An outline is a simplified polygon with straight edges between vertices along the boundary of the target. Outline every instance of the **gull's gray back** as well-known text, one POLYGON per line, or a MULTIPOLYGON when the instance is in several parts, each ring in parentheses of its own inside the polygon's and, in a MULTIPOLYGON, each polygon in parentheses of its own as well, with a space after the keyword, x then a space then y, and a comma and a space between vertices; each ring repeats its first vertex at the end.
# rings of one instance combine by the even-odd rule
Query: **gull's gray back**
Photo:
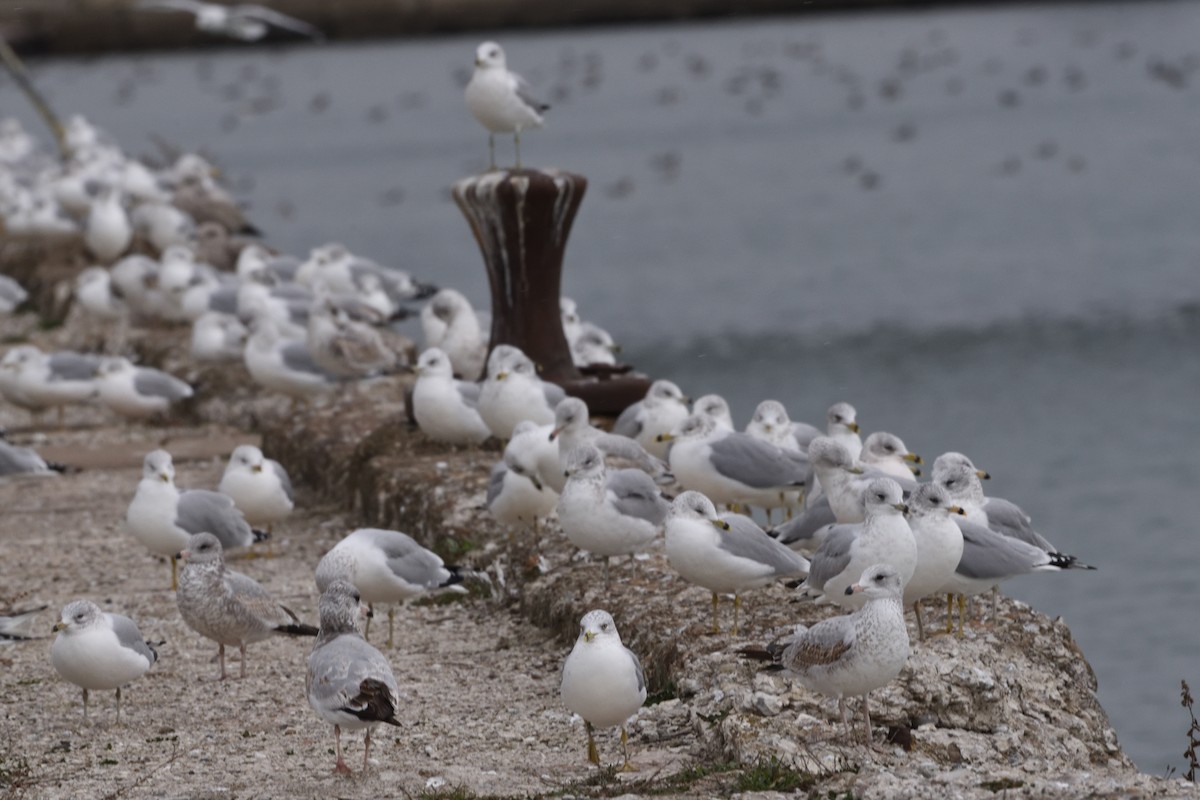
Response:
POLYGON ((821 591, 826 582, 843 572, 851 561, 851 551, 854 543, 861 534, 864 527, 863 523, 837 524, 831 528, 822 545, 813 556, 808 581, 809 586, 821 591))
POLYGON ((605 488, 614 495, 613 505, 622 515, 643 519, 657 526, 662 524, 670 506, 661 496, 659 489, 654 482, 645 472, 635 469, 622 469, 608 472, 605 488))
POLYGON ((789 454, 766 442, 742 433, 731 433, 710 443, 712 465, 722 475, 756 489, 781 488, 804 485, 811 470, 806 458, 799 454, 789 454))
POLYGON ((248 546, 254 539, 251 528, 228 495, 205 490, 189 490, 181 493, 178 500, 175 524, 189 533, 207 532, 215 535, 225 549, 248 546))
POLYGON ((807 560, 772 539, 763 532, 751 518, 742 515, 733 514, 720 517, 731 526, 729 530, 718 530, 719 537, 718 546, 723 550, 735 556, 753 561, 770 567, 777 576, 797 576, 806 574, 810 568, 807 560))
POLYGON ((120 645, 133 651, 147 658, 153 664, 157 659, 157 653, 147 645, 135 623, 128 617, 119 614, 107 613, 120 645))
POLYGON ((138 395, 160 397, 172 402, 190 397, 191 392, 187 384, 168 374, 157 370, 146 368, 137 368, 134 373, 133 385, 138 395))

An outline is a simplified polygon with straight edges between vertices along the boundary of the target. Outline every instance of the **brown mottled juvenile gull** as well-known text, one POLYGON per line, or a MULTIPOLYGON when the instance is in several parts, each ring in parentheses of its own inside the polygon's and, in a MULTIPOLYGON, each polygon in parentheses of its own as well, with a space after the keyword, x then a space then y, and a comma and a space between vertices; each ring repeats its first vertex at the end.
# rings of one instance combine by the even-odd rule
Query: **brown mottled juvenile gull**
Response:
MULTIPOLYGON (((771 668, 785 670, 808 688, 836 698, 848 738, 853 737, 844 698, 862 695, 865 743, 871 746, 871 731, 867 697, 869 692, 887 684, 899 674, 909 657, 909 640, 903 614, 901 577, 891 566, 877 563, 865 570, 858 582, 844 589, 846 594, 863 594, 867 599, 867 603, 854 613, 825 620, 809 628, 799 625, 791 639, 766 646, 766 656, 777 663, 771 668)), ((746 655, 762 657, 757 650, 746 649, 746 655)))
POLYGON ((329 584, 319 600, 320 630, 316 643, 309 657, 306 678, 306 693, 310 705, 323 720, 334 725, 336 761, 335 772, 345 774, 352 772, 343 759, 340 740, 342 727, 352 730, 365 728, 363 770, 367 770, 372 728, 380 722, 400 726, 396 714, 399 704, 397 684, 388 660, 362 637, 357 628, 361 598, 358 590, 346 580, 338 579, 329 584))
POLYGON ((135 622, 127 616, 104 612, 91 601, 77 600, 66 605, 53 629, 58 634, 51 648, 51 661, 56 670, 64 679, 81 687, 85 720, 88 715, 88 690, 116 690, 116 719, 120 720, 121 687, 144 674, 159 657, 151 642, 145 641, 135 622))
POLYGON ((240 678, 246 675, 246 646, 276 634, 317 636, 317 629, 300 622, 294 612, 277 602, 266 589, 249 577, 224 567, 220 541, 209 533, 199 533, 192 536, 181 556, 185 563, 180 575, 179 588, 176 598, 181 615, 186 623, 203 636, 219 644, 220 679, 226 680, 225 645, 238 646, 241 657, 240 678))

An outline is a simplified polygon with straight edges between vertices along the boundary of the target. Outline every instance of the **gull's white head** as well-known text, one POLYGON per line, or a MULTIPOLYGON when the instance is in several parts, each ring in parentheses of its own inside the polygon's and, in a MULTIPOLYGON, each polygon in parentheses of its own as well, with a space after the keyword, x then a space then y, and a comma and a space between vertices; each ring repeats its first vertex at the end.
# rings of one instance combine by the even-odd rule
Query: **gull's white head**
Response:
POLYGON ((934 482, 939 482, 953 467, 962 466, 974 472, 978 478, 986 480, 991 477, 989 472, 977 468, 970 458, 960 452, 945 452, 936 458, 932 467, 931 477, 934 482))
POLYGON ((768 434, 784 428, 790 424, 790 419, 783 404, 775 400, 764 400, 757 406, 752 419, 752 425, 760 428, 768 434))
POLYGON ((867 516, 889 514, 904 513, 909 509, 903 501, 903 491, 897 482, 889 478, 876 478, 869 483, 863 493, 863 501, 867 516))
POLYGON ((144 457, 143 472, 143 478, 168 483, 173 483, 175 472, 171 455, 165 450, 159 449, 150 452, 144 457))
POLYGON ((568 455, 565 472, 566 476, 572 478, 585 478, 603 474, 605 466, 603 457, 598 449, 590 445, 583 445, 573 449, 568 455))
POLYGON ((984 493, 976 470, 965 464, 956 464, 940 471, 934 482, 944 488, 952 499, 959 504, 982 505, 984 501, 984 493))
POLYGON ((706 437, 714 433, 717 427, 716 421, 711 417, 698 413, 694 413, 685 418, 672 432, 660 434, 656 437, 656 441, 667 442, 679 439, 694 438, 698 439, 706 437))
POLYGON ((594 610, 587 613, 580 622, 580 633, 579 640, 586 644, 590 644, 594 641, 614 641, 620 644, 620 637, 613 618, 609 612, 602 610, 594 610))
POLYGON ((552 441, 565 430, 584 428, 589 424, 589 413, 586 403, 581 399, 573 397, 566 397, 555 407, 555 416, 554 427, 549 436, 552 441))
POLYGON ((264 465, 264 455, 258 447, 251 445, 240 445, 232 452, 227 469, 243 469, 255 473, 262 472, 264 465))
POLYGON ((77 600, 69 603, 62 609, 60 621, 53 626, 53 632, 64 632, 68 635, 78 633, 99 623, 103 616, 102 610, 95 604, 87 600, 77 600))
POLYGON ((123 357, 109 357, 103 359, 97 368, 97 376, 118 375, 124 373, 130 373, 134 371, 134 365, 127 359, 123 357))
POLYGON ((728 404, 722 396, 715 394, 708 394, 696 400, 694 408, 695 413, 712 419, 719 424, 732 429, 732 415, 728 404))
POLYGON ((488 358, 487 365, 487 374, 489 378, 499 381, 507 379, 511 374, 515 373, 533 377, 536 373, 533 363, 520 349, 514 346, 501 344, 496 346, 488 358))
POLYGON ((418 360, 415 370, 419 376, 442 377, 449 378, 453 376, 453 369, 447 354, 439 348, 431 347, 422 352, 418 360))
POLYGON ((489 69, 503 69, 507 66, 504 52, 500 45, 492 41, 486 41, 478 46, 476 51, 475 62, 476 68, 489 69))
POLYGON ((950 495, 944 488, 935 483, 920 484, 909 498, 908 505, 913 516, 940 516, 944 517, 951 513, 963 515, 964 511, 961 507, 954 505, 950 495))
POLYGON ((863 449, 859 459, 866 463, 876 463, 888 460, 898 459, 917 464, 923 463, 921 457, 908 451, 907 447, 899 437, 885 432, 874 432, 867 437, 863 444, 863 449))
POLYGON ((684 395, 678 385, 668 380, 660 379, 653 382, 647 392, 646 399, 660 400, 665 401, 675 401, 685 406, 690 403, 690 399, 684 395))
POLYGON ((868 599, 877 599, 891 597, 900 598, 903 593, 903 586, 901 578, 897 570, 889 564, 876 564, 864 571, 859 582, 845 589, 847 595, 858 593, 864 594, 868 599))
POLYGON ((729 524, 718 517, 715 506, 708 497, 698 491, 685 491, 675 498, 668 512, 669 517, 697 520, 705 520, 709 522, 715 527, 722 530, 729 530, 729 524))
POLYGON ((827 429, 830 436, 847 430, 854 433, 859 433, 859 426, 856 422, 856 409, 847 402, 839 402, 830 407, 827 412, 827 429))

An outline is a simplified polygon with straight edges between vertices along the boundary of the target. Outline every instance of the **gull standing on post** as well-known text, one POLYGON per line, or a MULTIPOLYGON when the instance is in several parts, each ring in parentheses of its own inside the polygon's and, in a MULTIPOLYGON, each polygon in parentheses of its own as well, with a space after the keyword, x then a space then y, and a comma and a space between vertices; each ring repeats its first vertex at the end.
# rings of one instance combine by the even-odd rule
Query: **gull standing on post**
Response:
POLYGON ((543 123, 541 113, 548 110, 550 106, 534 98, 526 82, 517 74, 507 69, 504 51, 497 43, 489 41, 477 46, 474 73, 465 90, 466 102, 471 113, 489 131, 489 168, 495 171, 494 133, 514 133, 516 169, 520 169, 520 134, 523 129, 541 127, 543 123))
POLYGON ((581 619, 579 637, 564 664, 560 689, 561 696, 568 709, 584 719, 588 740, 588 759, 594 765, 601 766, 593 734, 593 726, 605 728, 621 725, 621 741, 624 761, 621 769, 629 770, 628 736, 624 726, 626 721, 642 707, 646 697, 646 684, 644 672, 637 655, 623 645, 611 614, 603 610, 592 610, 581 619))
POLYGON ((64 679, 81 687, 85 720, 88 715, 88 690, 116 690, 116 720, 120 721, 121 686, 131 682, 145 673, 158 657, 153 644, 144 640, 135 622, 126 616, 104 612, 91 601, 77 599, 63 607, 60 620, 52 629, 58 634, 51 648, 51 661, 56 670, 64 679))
POLYGON ((397 682, 386 657, 364 639, 358 631, 357 622, 361 609, 359 591, 347 580, 335 580, 323 593, 319 601, 320 627, 316 643, 309 657, 306 678, 306 693, 310 705, 322 719, 334 725, 336 761, 335 773, 351 774, 343 759, 340 740, 342 727, 353 730, 365 728, 363 771, 368 767, 372 727, 381 722, 396 726, 400 725, 395 715, 399 705, 397 682))

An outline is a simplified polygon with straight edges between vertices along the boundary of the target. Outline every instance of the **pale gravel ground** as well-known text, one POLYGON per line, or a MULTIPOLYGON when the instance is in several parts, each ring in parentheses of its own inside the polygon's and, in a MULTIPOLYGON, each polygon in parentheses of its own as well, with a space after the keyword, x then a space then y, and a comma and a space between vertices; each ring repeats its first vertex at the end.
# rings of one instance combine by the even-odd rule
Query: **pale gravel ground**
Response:
MULTIPOLYGON (((145 637, 161 641, 160 662, 125 692, 121 726, 113 725, 113 693, 91 693, 92 722, 83 721, 79 690, 58 677, 48 660, 49 638, 0 649, 0 748, 8 768, 25 758, 31 771, 30 797, 366 797, 420 795, 430 779, 488 794, 543 793, 587 777, 582 726, 570 719, 558 700, 559 673, 566 647, 488 600, 400 609, 396 647, 388 653, 405 696, 404 727, 377 731, 369 776, 346 779, 332 776, 333 730, 315 717, 304 698, 304 673, 311 640, 280 637, 249 646, 247 679, 216 682, 215 645, 184 626, 169 588, 169 570, 123 530, 124 513, 140 475, 140 455, 157 444, 163 429, 108 427, 49 435, 46 444, 89 459, 120 463, 54 479, 0 484, 0 598, 24 606, 48 603, 37 624, 48 635, 62 604, 81 596, 136 619, 145 637)), ((316 593, 311 572, 322 554, 353 526, 337 509, 307 506, 300 489, 301 511, 274 531, 276 558, 242 560, 233 566, 257 579, 306 621, 316 622, 316 593)), ((211 427, 171 430, 168 445, 198 454, 225 444, 238 432, 211 427)), ((177 463, 180 487, 216 487, 224 462, 213 455, 177 463)), ((635 745, 642 775, 685 758, 674 751, 635 745)), ((362 734, 344 735, 347 761, 358 770, 362 754, 362 734)), ((600 738, 601 750, 610 762, 619 752, 614 734, 600 738)), ((387 617, 378 610, 373 632, 377 645, 387 617)), ((688 737, 672 736, 670 744, 686 749, 688 737)))

